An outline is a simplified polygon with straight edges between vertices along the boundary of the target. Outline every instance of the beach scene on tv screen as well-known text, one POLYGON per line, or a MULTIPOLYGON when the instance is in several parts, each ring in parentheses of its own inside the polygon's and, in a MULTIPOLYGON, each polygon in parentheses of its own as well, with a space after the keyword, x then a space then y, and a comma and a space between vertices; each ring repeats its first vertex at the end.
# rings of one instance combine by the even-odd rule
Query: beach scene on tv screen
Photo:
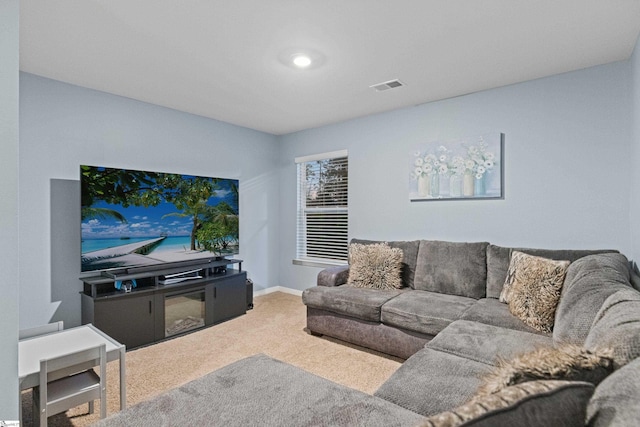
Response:
POLYGON ((239 217, 238 180, 88 166, 81 166, 81 200, 82 272, 139 266, 237 254, 239 249, 239 217))

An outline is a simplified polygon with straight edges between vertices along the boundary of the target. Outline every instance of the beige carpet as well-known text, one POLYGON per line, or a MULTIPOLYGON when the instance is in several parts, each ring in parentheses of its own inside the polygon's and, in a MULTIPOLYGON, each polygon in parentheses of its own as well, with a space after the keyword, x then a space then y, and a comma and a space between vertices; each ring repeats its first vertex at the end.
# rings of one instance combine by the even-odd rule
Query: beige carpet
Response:
MULTIPOLYGON (((306 309, 298 296, 278 292, 254 298, 255 308, 245 315, 193 333, 150 346, 126 352, 127 405, 132 405, 151 398, 167 390, 174 388, 233 362, 257 353, 263 353, 338 383, 372 394, 401 364, 402 360, 329 338, 312 336, 304 331, 306 324, 306 309)), ((95 413, 88 416, 86 405, 49 418, 49 426, 87 426, 99 419, 99 401, 95 413)), ((117 362, 109 362, 107 380, 108 415, 119 410, 119 374, 117 362)), ((24 426, 32 426, 31 392, 23 392, 23 408, 24 426)))

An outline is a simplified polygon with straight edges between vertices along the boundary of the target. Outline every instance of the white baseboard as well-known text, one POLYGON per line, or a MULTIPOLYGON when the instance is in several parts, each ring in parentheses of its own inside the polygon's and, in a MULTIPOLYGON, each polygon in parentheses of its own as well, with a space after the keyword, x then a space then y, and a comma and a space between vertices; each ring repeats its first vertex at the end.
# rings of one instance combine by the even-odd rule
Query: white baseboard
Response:
POLYGON ((270 287, 265 289, 259 290, 254 292, 253 296, 255 297, 264 295, 269 294, 275 292, 281 292, 290 294, 298 296, 302 296, 302 291, 300 290, 290 288, 281 286, 273 286, 275 287, 270 287))

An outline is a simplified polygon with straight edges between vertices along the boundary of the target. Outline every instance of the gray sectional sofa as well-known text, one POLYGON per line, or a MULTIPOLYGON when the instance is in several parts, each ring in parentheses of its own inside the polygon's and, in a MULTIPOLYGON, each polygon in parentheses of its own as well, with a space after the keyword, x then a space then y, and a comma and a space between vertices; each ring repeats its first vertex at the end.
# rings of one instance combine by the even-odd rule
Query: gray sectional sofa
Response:
MULTIPOLYGON (((508 407, 494 410, 458 425, 471 426, 640 426, 640 293, 631 286, 629 263, 625 256, 615 251, 571 251, 518 249, 523 252, 545 257, 572 261, 566 273, 552 333, 545 334, 531 328, 510 313, 507 305, 498 300, 507 272, 512 249, 484 243, 423 241, 388 243, 403 250, 403 288, 395 290, 363 289, 347 285, 348 267, 325 269, 318 276, 318 285, 303 291, 303 302, 307 305, 309 333, 334 337, 406 359, 400 368, 371 396, 334 383, 263 355, 247 358, 101 421, 100 426, 192 425, 259 426, 448 426, 450 422, 433 416, 462 405, 473 396, 485 375, 495 369, 499 360, 539 348, 554 348, 569 343, 589 349, 610 349, 615 370, 596 386, 582 381, 560 382, 557 389, 534 394, 508 407)), ((532 387, 549 381, 525 382, 532 387)), ((376 243, 369 241, 354 241, 363 244, 376 243)))
MULTIPOLYGON (((374 395, 427 417, 462 405, 473 396, 483 376, 495 367, 498 361, 541 347, 551 347, 566 343, 576 344, 587 348, 610 347, 614 350, 616 372, 598 386, 589 406, 589 425, 640 425, 640 361, 631 362, 640 355, 640 293, 631 287, 629 262, 624 255, 612 250, 551 250, 501 247, 487 243, 464 243, 421 240, 408 242, 386 242, 391 246, 403 249, 403 288, 396 290, 378 290, 346 286, 349 266, 327 268, 318 275, 318 285, 303 291, 303 301, 307 307, 307 329, 312 334, 330 336, 405 359, 404 364, 374 395), (498 300, 509 268, 510 255, 513 250, 552 259, 570 261, 556 312, 553 333, 545 334, 533 329, 509 312, 508 305, 498 300), (615 390, 615 384, 623 380, 634 386, 626 388, 627 394, 615 390)), ((369 244, 378 242, 353 239, 352 243, 369 244)))
MULTIPOLYGON (((307 307, 307 329, 313 334, 330 336, 405 359, 414 354, 454 321, 463 320, 537 334, 541 334, 509 313, 508 306, 498 301, 508 270, 511 250, 516 250, 550 259, 575 261, 588 255, 610 253, 607 261, 615 264, 614 268, 624 270, 626 277, 616 277, 616 284, 597 291, 601 299, 623 286, 629 287, 629 271, 627 259, 614 251, 562 250, 550 250, 502 247, 483 242, 469 243, 418 240, 405 242, 387 242, 389 246, 402 249, 404 255, 402 276, 405 287, 397 290, 380 290, 341 286, 347 283, 349 266, 332 267, 319 272, 317 286, 304 290, 303 301, 307 307)), ((569 298, 561 298, 562 304, 558 311, 560 334, 571 335, 563 326, 569 298)), ((582 270, 583 262, 571 267, 566 282, 571 283, 574 275, 582 270)), ((594 318, 601 301, 597 300, 589 311, 594 318)), ((371 244, 380 242, 354 239, 350 243, 371 244)), ((566 292, 570 285, 563 287, 566 292)), ((589 269, 598 267, 584 266, 589 269)))

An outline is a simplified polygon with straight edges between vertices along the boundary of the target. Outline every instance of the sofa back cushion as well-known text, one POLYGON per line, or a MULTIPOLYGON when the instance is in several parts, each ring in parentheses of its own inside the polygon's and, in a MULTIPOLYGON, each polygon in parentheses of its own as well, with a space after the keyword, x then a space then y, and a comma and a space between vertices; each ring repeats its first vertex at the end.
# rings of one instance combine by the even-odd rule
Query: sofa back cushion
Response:
POLYGON ((584 427, 584 421, 587 405, 594 391, 593 384, 581 382, 548 380, 550 381, 533 381, 515 385, 493 394, 478 396, 465 404, 454 409, 430 417, 420 423, 417 427, 501 427, 524 426, 543 426, 584 427))
POLYGON ((640 293, 634 289, 629 287, 613 294, 608 297, 598 312, 584 344, 587 349, 592 349, 610 347, 613 351, 614 367, 619 368, 640 356, 640 293))
POLYGON ((617 253, 606 253, 608 254, 591 255, 577 260, 569 266, 556 312, 553 333, 553 339, 555 343, 569 343, 583 345, 599 310, 607 298, 618 291, 630 288, 628 261, 624 255, 617 253))
POLYGON ((487 242, 468 243, 456 242, 432 241, 422 240, 419 247, 414 284, 415 289, 462 296, 478 299, 485 297, 487 275, 486 254, 487 242))
POLYGON ((387 243, 392 248, 396 248, 401 249, 403 253, 402 268, 402 272, 401 274, 403 285, 414 289, 414 279, 419 245, 420 241, 419 240, 411 241, 380 241, 357 239, 353 238, 350 243, 366 245, 382 243, 387 243))
POLYGON ((640 377, 640 359, 637 359, 622 368, 616 371, 599 384, 588 404, 585 425, 592 427, 633 426, 637 424, 640 419, 640 377))
POLYGON ((487 261, 487 283, 486 296, 489 298, 499 298, 504 283, 507 275, 512 251, 516 251, 523 252, 527 254, 555 260, 567 260, 572 262, 585 256, 602 253, 617 253, 617 251, 611 250, 559 250, 524 248, 516 248, 504 247, 493 245, 488 245, 486 257, 487 261))

